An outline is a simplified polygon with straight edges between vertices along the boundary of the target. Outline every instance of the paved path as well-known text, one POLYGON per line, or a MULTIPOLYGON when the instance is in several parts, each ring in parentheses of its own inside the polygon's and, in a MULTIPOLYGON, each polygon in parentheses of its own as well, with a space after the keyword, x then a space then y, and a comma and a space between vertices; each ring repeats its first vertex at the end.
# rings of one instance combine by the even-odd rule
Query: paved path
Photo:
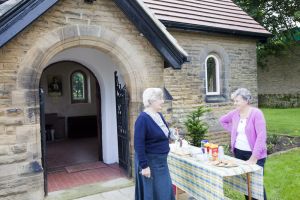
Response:
MULTIPOLYGON (((129 187, 121 189, 108 192, 106 192, 90 196, 79 198, 75 200, 134 200, 134 186, 130 186, 132 187, 129 187)), ((179 200, 188 200, 192 199, 191 197, 190 199, 186 193, 182 193, 184 194, 179 195, 179 200)))
MULTIPOLYGON (((132 179, 123 178, 114 179, 114 180, 86 185, 81 186, 66 190, 58 191, 49 193, 45 200, 67 200, 65 199, 72 200, 134 200, 134 183, 132 179)), ((186 193, 181 192, 178 200, 191 200, 194 198, 189 198, 186 193)))
POLYGON ((132 186, 130 187, 129 187, 117 190, 106 192, 94 195, 81 198, 75 200, 133 200, 134 198, 134 187, 132 186))

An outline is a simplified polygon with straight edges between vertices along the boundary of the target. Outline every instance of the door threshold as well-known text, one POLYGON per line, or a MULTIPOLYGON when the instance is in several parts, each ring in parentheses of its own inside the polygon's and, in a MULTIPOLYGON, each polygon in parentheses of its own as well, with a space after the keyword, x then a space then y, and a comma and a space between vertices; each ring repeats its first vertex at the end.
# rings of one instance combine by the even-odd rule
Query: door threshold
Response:
POLYGON ((71 200, 87 196, 94 195, 100 193, 106 192, 132 186, 134 185, 134 181, 133 179, 123 178, 119 178, 111 180, 108 181, 90 184, 80 186, 65 190, 62 190, 49 193, 44 199, 45 200, 71 200))

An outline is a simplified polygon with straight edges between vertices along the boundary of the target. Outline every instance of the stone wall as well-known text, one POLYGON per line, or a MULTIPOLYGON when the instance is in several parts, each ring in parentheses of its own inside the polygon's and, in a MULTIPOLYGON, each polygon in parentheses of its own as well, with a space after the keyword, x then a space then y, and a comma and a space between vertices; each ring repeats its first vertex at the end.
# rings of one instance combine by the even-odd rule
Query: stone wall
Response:
POLYGON ((192 60, 188 63, 184 64, 181 70, 176 70, 169 68, 164 70, 164 76, 165 86, 173 97, 172 108, 173 114, 170 122, 176 126, 184 128, 183 124, 188 114, 201 104, 203 104, 212 110, 207 114, 205 120, 209 125, 209 132, 218 132, 222 130, 218 122, 219 117, 233 108, 232 103, 229 97, 232 92, 238 88, 242 87, 246 87, 252 92, 254 99, 254 105, 257 105, 257 76, 256 53, 256 41, 252 39, 238 37, 226 36, 214 34, 195 33, 176 31, 171 31, 180 44, 187 52, 192 60), (225 101, 218 103, 209 103, 205 101, 205 58, 211 53, 216 53, 220 58, 223 83, 222 82, 223 92, 226 98, 225 101))
MULTIPOLYGON (((44 14, 20 33, 13 39, 0 49, 0 169, 0 199, 40 200, 44 198, 43 173, 34 171, 32 165, 35 161, 41 164, 41 143, 39 119, 39 97, 38 88, 41 75, 51 57, 57 53, 73 46, 80 46, 97 48, 108 54, 116 64, 121 68, 121 72, 129 88, 131 100, 130 105, 130 132, 133 133, 133 124, 140 110, 141 94, 145 87, 163 87, 163 59, 147 40, 146 40, 113 2, 109 0, 99 0, 91 4, 85 4, 83 0, 61 0, 44 14)), ((131 148, 133 143, 131 138, 131 148)))
MULTIPOLYGON (((255 40, 243 38, 210 34, 170 31, 191 57, 191 62, 183 65, 182 70, 175 70, 171 68, 164 69, 163 59, 147 40, 143 37, 111 0, 99 0, 91 4, 85 4, 83 0, 62 0, 0 49, 0 186, 0 199, 43 200, 43 174, 34 170, 31 165, 36 161, 41 163, 41 144, 39 118, 39 99, 38 88, 41 75, 51 57, 65 49, 81 45, 85 47, 97 48, 108 54, 122 70, 122 74, 129 89, 131 99, 129 124, 131 136, 130 146, 132 152, 133 138, 133 126, 137 115, 142 109, 141 97, 143 89, 150 87, 166 87, 175 100, 166 104, 166 117, 172 126, 183 127, 184 117, 202 103, 212 109, 205 119, 209 124, 211 133, 218 132, 222 130, 217 120, 223 114, 232 109, 232 105, 228 97, 233 90, 240 87, 248 87, 256 98, 257 94, 256 59, 255 40), (204 64, 206 56, 213 52, 220 56, 222 63, 222 91, 225 96, 225 101, 220 103, 206 103, 204 94, 204 64)), ((213 139, 217 141, 229 140, 224 136, 213 139)))
POLYGON ((284 108, 291 107, 300 107, 300 83, 299 79, 300 71, 300 47, 299 45, 292 48, 291 51, 283 51, 280 55, 276 56, 271 56, 266 58, 267 64, 265 67, 258 67, 258 84, 259 102, 259 106, 264 107, 280 107, 284 108))
POLYGON ((272 108, 291 108, 300 107, 300 93, 296 93, 294 94, 259 94, 258 97, 259 103, 259 107, 272 108))

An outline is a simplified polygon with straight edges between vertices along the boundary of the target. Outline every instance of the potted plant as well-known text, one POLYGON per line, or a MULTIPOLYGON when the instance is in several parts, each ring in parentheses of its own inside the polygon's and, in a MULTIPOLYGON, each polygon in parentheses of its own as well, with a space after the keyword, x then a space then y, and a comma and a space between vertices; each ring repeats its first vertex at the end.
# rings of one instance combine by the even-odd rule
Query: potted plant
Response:
POLYGON ((187 130, 187 133, 186 138, 191 144, 195 146, 200 147, 201 141, 202 140, 204 139, 208 130, 208 125, 202 119, 204 114, 210 111, 208 109, 202 105, 197 108, 197 109, 187 116, 187 118, 184 124, 187 130))

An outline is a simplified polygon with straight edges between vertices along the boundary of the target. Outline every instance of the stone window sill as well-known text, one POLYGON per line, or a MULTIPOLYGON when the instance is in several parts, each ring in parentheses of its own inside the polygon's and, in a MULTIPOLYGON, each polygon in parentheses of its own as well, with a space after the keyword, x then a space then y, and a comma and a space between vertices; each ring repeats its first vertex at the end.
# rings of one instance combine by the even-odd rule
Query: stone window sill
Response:
POLYGON ((205 102, 208 103, 217 103, 226 102, 226 98, 222 95, 207 95, 205 98, 205 102))

